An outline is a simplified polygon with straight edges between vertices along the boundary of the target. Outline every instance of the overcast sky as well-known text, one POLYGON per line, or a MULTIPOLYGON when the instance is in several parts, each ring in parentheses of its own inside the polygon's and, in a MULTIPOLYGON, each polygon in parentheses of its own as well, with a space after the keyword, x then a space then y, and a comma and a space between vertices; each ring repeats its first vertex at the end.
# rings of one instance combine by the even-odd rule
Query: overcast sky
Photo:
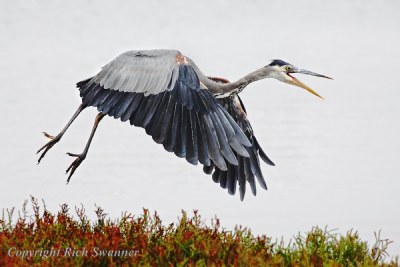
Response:
POLYGON ((238 224, 250 227, 254 233, 289 238, 298 232, 310 230, 313 225, 327 226, 343 234, 350 229, 359 230, 362 238, 373 244, 375 231, 382 230, 382 237, 394 240, 389 252, 394 255, 400 251, 400 215, 399 211, 400 161, 400 94, 398 77, 400 6, 399 1, 227 1, 0 1, 0 86, 3 92, 0 101, 2 109, 0 139, 1 154, 0 167, 1 173, 0 208, 20 207, 30 194, 44 199, 50 211, 56 211, 61 203, 67 203, 72 207, 83 203, 92 217, 95 203, 105 209, 114 219, 123 211, 141 212, 142 207, 157 210, 166 223, 175 220, 182 209, 190 211, 197 208, 207 221, 215 215, 220 218, 222 224, 231 229, 238 224), (62 139, 38 166, 35 151, 47 141, 40 132, 58 133, 81 102, 74 83, 92 76, 117 55, 129 49, 174 48, 191 57, 206 74, 225 77, 234 80, 278 58, 303 68, 333 77, 333 81, 311 77, 298 77, 327 99, 322 100, 297 88, 271 80, 256 82, 241 93, 257 137, 266 152, 278 166, 262 166, 269 190, 258 189, 256 198, 248 193, 243 203, 238 196, 231 196, 202 171, 200 166, 193 166, 167 152, 140 129, 110 118, 103 119, 87 158, 66 187, 64 171, 72 160, 65 152, 80 153, 86 142, 96 113, 96 109, 85 110, 62 139))

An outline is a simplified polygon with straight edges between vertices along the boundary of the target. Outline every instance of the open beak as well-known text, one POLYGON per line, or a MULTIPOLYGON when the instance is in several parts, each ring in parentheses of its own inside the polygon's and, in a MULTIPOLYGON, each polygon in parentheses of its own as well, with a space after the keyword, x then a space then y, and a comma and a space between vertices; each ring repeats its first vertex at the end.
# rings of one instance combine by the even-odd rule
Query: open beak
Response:
POLYGON ((319 74, 309 71, 301 69, 297 69, 290 72, 286 73, 291 79, 286 81, 288 82, 287 83, 300 87, 307 90, 309 92, 318 97, 322 99, 325 99, 317 93, 312 89, 290 74, 293 73, 300 73, 314 76, 319 77, 327 78, 328 79, 333 79, 324 75, 319 74))

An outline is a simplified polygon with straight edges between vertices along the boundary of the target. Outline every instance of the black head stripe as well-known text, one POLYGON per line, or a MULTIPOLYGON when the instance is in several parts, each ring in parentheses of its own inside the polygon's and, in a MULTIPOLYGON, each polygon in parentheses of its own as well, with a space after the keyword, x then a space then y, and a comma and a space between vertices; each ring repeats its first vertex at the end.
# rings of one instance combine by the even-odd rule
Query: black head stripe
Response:
POLYGON ((290 65, 290 64, 282 60, 276 59, 272 61, 269 65, 270 66, 279 66, 290 65))

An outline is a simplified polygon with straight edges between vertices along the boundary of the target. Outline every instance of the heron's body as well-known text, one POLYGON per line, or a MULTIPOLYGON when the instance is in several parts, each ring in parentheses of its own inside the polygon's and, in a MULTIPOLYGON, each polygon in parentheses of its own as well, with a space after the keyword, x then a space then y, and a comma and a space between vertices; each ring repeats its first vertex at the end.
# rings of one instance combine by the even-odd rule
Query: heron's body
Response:
POLYGON ((61 133, 55 137, 44 134, 52 140, 38 151, 45 150, 39 158, 39 162, 50 148, 59 140, 72 122, 84 108, 91 106, 96 107, 100 113, 97 117, 89 140, 82 154, 68 154, 77 158, 68 169, 70 173, 68 181, 76 169, 85 158, 97 126, 101 119, 107 115, 145 129, 147 134, 151 135, 154 141, 163 145, 165 149, 195 165, 199 163, 203 165, 204 172, 212 174, 213 180, 217 182, 231 194, 235 193, 238 183, 241 199, 243 199, 247 180, 254 195, 256 194, 255 177, 263 189, 267 187, 260 166, 259 157, 270 165, 274 165, 263 151, 254 135, 244 107, 238 95, 249 83, 268 77, 284 79, 276 74, 277 67, 269 65, 255 71, 233 83, 221 78, 209 78, 202 73, 192 60, 176 50, 148 50, 146 51, 129 51, 122 54, 108 64, 95 76, 77 84, 82 100, 81 106, 61 133))

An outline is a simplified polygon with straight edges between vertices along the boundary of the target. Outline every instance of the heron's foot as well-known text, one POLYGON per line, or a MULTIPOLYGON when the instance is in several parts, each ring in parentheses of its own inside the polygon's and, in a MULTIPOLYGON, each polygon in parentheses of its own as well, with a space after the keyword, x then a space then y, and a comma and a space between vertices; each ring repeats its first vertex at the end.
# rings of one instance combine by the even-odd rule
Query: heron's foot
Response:
POLYGON ((48 143, 47 143, 36 152, 36 154, 42 152, 38 160, 38 165, 40 162, 49 150, 61 139, 61 135, 53 136, 45 132, 42 133, 50 140, 48 143))
POLYGON ((68 153, 66 154, 72 157, 76 157, 76 158, 68 168, 66 171, 66 173, 67 175, 69 171, 69 175, 67 181, 68 184, 72 176, 76 170, 80 165, 86 157, 86 153, 78 154, 68 153))

